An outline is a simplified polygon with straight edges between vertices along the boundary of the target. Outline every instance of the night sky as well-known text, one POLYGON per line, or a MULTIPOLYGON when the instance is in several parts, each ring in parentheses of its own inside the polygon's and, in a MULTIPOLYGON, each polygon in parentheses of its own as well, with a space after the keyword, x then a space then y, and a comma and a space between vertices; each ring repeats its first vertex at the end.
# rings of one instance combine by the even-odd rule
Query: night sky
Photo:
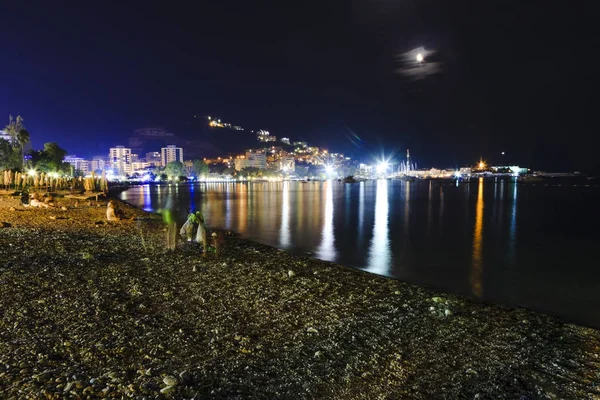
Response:
POLYGON ((8 120, 8 114, 22 114, 36 149, 48 141, 57 141, 71 153, 86 157, 106 153, 110 145, 125 144, 134 129, 149 126, 162 126, 176 133, 194 115, 214 115, 251 129, 267 129, 279 137, 285 136, 368 158, 381 152, 403 154, 408 146, 420 166, 464 166, 483 158, 491 162, 503 162, 500 153, 505 150, 506 161, 548 170, 593 170, 596 166, 595 70, 596 35, 592 11, 576 3, 505 1, 499 2, 373 0, 346 2, 277 2, 261 5, 257 2, 195 2, 191 5, 177 5, 173 2, 3 2, 0 6, 0 114, 8 120), (422 71, 416 76, 403 73, 411 66, 400 55, 422 46, 429 52, 422 71))

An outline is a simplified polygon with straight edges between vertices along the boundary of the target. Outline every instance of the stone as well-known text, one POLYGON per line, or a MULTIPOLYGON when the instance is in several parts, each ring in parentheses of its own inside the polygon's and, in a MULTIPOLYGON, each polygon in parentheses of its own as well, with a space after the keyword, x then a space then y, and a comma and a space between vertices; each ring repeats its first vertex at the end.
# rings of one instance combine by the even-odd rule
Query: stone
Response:
POLYGON ((63 206, 62 205, 61 210, 66 211, 67 209, 67 207, 63 206))
POLYGON ((318 330, 314 329, 316 328, 310 327, 307 329, 308 334, 309 333, 318 333, 318 330))
POLYGON ((448 309, 446 309, 444 313, 446 317, 447 316, 448 316, 452 315, 452 311, 448 309))
POLYGON ((293 277, 296 275, 294 271, 290 270, 288 272, 288 277, 292 278, 293 277))
POLYGON ((175 386, 167 386, 163 388, 160 391, 161 394, 168 394, 172 392, 175 388, 175 386))
POLYGON ((184 382, 188 382, 191 380, 191 376, 189 372, 187 371, 183 371, 179 374, 180 380, 184 382))
POLYGON ((169 375, 168 375, 163 378, 163 383, 168 386, 176 386, 179 382, 179 381, 176 377, 169 375))
POLYGON ((64 386, 64 387, 63 391, 66 392, 72 391, 71 390, 74 385, 74 382, 70 382, 68 383, 64 386))

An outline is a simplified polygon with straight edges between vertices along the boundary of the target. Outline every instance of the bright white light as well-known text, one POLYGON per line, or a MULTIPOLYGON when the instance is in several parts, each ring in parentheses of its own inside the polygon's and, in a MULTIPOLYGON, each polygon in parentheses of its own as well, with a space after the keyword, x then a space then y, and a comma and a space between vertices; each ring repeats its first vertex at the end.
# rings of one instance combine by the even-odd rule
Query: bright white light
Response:
POLYGON ((58 176, 59 176, 57 172, 55 172, 50 175, 54 178, 58 178, 58 176))
POLYGON ((454 176, 457 178, 461 177, 461 175, 460 170, 459 172, 458 170, 454 172, 454 176))
POLYGON ((416 61, 420 63, 423 62, 424 58, 422 53, 418 53, 416 56, 416 61))
POLYGON ((505 154, 504 150, 503 152, 501 152, 502 155, 506 155, 505 154))
POLYGON ((381 162, 377 165, 376 169, 378 173, 385 173, 387 170, 389 166, 389 164, 388 163, 384 161, 385 162, 381 162))
POLYGON ((28 173, 30 176, 34 176, 36 175, 36 171, 32 169, 33 170, 29 170, 28 173))
POLYGON ((332 173, 334 168, 333 167, 332 165, 326 165, 325 168, 325 170, 327 174, 331 174, 332 173))

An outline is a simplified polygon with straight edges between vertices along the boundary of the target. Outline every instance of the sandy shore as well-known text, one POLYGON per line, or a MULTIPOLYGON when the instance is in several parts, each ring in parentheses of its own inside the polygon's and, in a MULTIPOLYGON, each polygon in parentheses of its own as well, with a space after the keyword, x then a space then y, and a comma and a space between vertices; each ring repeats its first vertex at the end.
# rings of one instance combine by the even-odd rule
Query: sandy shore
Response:
POLYGON ((390 398, 439 399, 530 399, 545 398, 600 399, 600 331, 563 323, 556 318, 524 310, 486 305, 306 257, 295 255, 228 235, 221 256, 202 257, 197 247, 183 242, 175 252, 166 252, 162 218, 119 203, 118 208, 128 220, 105 224, 105 201, 98 208, 85 203, 74 209, 74 199, 59 199, 55 204, 68 210, 22 208, 17 199, 0 195, 0 398, 204 398, 385 399, 390 398))

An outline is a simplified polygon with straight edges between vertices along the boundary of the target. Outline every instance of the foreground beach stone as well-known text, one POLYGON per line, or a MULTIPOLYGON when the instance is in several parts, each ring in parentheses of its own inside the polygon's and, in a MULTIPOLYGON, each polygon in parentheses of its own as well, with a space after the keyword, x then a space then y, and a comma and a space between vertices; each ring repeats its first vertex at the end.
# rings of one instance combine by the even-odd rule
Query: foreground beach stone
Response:
POLYGON ((0 200, 0 220, 10 225, 0 230, 0 397, 5 398, 233 398, 368 399, 391 398, 431 399, 440 398, 600 399, 600 333, 593 329, 563 323, 553 317, 524 310, 492 306, 414 286, 228 236, 219 258, 212 254, 203 259, 196 244, 182 243, 174 253, 165 250, 162 219, 116 202, 124 217, 121 221, 96 224, 106 220, 106 201, 99 207, 75 206, 66 199, 56 199, 57 205, 68 210, 22 208, 12 197, 0 200))

